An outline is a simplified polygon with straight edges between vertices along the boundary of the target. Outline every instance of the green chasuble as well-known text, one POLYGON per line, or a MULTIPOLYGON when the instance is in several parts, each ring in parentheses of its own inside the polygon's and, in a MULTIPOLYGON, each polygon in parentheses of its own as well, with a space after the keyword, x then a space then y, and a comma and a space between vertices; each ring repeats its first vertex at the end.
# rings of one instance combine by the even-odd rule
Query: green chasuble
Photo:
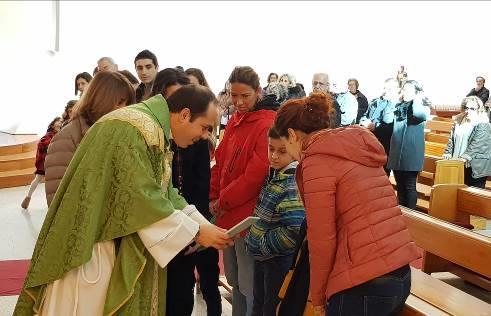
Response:
POLYGON ((137 231, 167 217, 177 209, 182 209, 188 204, 171 185, 171 165, 172 153, 169 148, 170 128, 169 110, 164 98, 158 95, 142 103, 119 109, 104 116, 91 127, 80 144, 65 174, 49 209, 35 247, 29 271, 15 310, 14 315, 33 315, 39 311, 47 285, 63 277, 65 273, 90 261, 95 243, 115 239, 117 253, 104 307, 104 315, 165 315, 166 279, 165 269, 161 269, 146 249, 138 235, 137 231))

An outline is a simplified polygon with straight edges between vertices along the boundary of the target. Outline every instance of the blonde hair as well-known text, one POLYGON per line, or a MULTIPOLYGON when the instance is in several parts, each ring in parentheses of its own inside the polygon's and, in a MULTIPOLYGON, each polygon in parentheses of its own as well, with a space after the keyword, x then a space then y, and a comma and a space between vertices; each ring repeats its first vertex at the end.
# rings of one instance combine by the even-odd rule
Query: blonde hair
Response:
POLYGON ((484 105, 481 99, 480 99, 476 96, 472 96, 468 97, 465 97, 462 101, 461 105, 461 109, 462 113, 456 116, 455 121, 459 124, 461 124, 466 118, 468 122, 468 118, 465 112, 465 108, 469 103, 473 103, 477 105, 478 122, 481 123, 485 122, 489 122, 489 117, 488 110, 484 105))

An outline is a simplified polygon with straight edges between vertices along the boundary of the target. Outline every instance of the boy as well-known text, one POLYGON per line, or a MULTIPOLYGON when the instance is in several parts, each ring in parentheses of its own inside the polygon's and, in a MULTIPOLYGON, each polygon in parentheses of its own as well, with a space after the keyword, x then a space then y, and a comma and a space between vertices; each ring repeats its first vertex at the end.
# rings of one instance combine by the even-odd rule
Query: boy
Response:
POLYGON ((270 175, 263 185, 254 213, 260 218, 251 228, 245 240, 248 253, 254 258, 254 286, 253 293, 254 297, 253 310, 253 315, 262 316, 276 315, 276 308, 279 302, 278 293, 284 278, 292 264, 296 241, 299 230, 305 216, 304 208, 297 191, 295 172, 298 162, 286 152, 286 149, 275 130, 271 128, 268 133, 269 141, 268 158, 271 166, 270 175))

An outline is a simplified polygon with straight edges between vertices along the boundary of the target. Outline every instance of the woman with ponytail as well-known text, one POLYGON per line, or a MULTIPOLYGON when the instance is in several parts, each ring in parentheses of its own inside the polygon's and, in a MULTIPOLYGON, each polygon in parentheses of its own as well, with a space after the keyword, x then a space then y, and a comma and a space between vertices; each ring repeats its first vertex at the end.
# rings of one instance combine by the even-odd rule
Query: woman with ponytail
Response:
MULTIPOLYGON (((262 99, 259 78, 257 74, 251 67, 244 66, 234 68, 229 78, 231 99, 236 111, 231 118, 226 127, 224 136, 215 153, 216 163, 211 172, 210 199, 210 211, 216 216, 216 225, 225 229, 229 229, 247 217, 252 215, 262 186, 269 170, 268 151, 268 132, 274 121, 275 111, 279 106, 276 100, 262 99)), ((224 250, 224 261, 225 273, 228 282, 233 288, 232 316, 250 316, 252 312, 253 298, 253 258, 247 254, 243 236, 235 240, 235 246, 224 250)))

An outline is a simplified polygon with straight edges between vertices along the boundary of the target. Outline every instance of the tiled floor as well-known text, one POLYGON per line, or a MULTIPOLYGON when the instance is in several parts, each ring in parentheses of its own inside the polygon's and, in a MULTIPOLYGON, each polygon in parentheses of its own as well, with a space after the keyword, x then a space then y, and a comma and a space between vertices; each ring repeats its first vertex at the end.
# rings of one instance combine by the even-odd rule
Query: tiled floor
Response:
MULTIPOLYGON (((45 197, 44 184, 40 184, 34 193, 30 205, 29 210, 22 210, 20 204, 28 191, 28 187, 21 187, 4 189, 0 190, 0 260, 26 259, 30 259, 40 229, 47 211, 47 206, 45 197)), ((17 296, 0 296, 0 316, 11 316, 17 300, 17 296)), ((203 300, 201 295, 196 295, 194 312, 192 316, 202 316, 206 315, 206 305, 203 300)), ((227 300, 222 299, 223 315, 227 316, 231 315, 231 305, 227 300)), ((225 297, 227 293, 223 293, 225 297)))

